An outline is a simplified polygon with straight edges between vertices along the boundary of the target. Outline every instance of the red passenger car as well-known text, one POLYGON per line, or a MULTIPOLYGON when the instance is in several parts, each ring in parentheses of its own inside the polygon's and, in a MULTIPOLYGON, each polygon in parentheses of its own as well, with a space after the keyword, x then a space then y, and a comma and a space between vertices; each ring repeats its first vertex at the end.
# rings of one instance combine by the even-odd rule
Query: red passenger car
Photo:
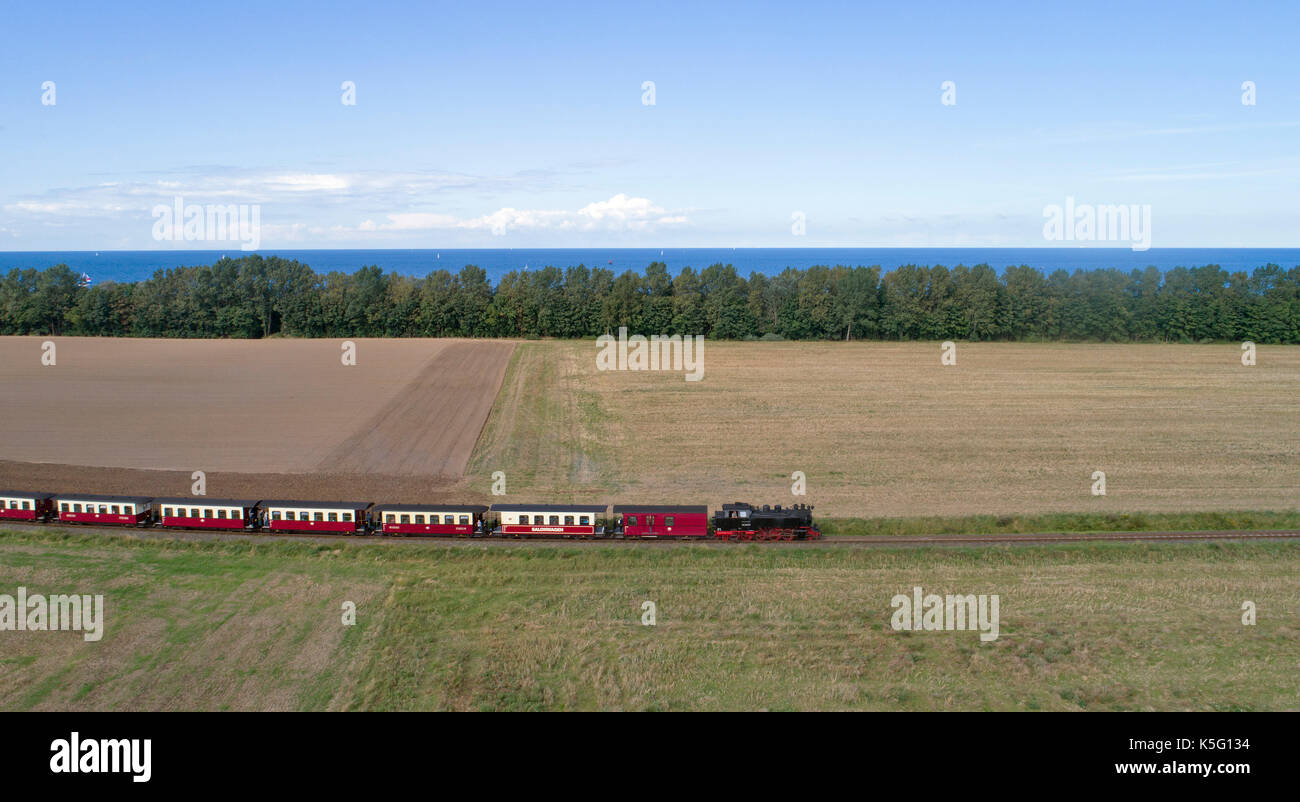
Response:
POLYGON ((253 529, 256 521, 257 500, 211 499, 201 496, 185 497, 154 498, 154 507, 157 512, 159 525, 166 527, 189 528, 207 528, 233 530, 253 529))
POLYGON ((273 500, 268 500, 258 503, 259 519, 263 528, 271 531, 364 534, 368 531, 366 511, 371 507, 371 502, 340 502, 273 500))
POLYGON ((493 504, 490 510, 500 515, 500 523, 493 534, 516 537, 605 537, 605 531, 601 517, 605 515, 607 509, 605 505, 549 504, 493 504))
POLYGON ((86 494, 58 494, 53 497, 57 507, 57 513, 59 522, 127 525, 140 526, 150 523, 152 498, 146 497, 86 494))
POLYGON ((708 509, 706 505, 617 505, 612 508, 618 523, 614 535, 629 538, 657 538, 666 537, 703 538, 708 536, 708 509))
POLYGON ((393 504, 375 506, 371 511, 372 519, 375 525, 383 534, 404 535, 427 535, 466 536, 483 534, 483 517, 489 507, 481 505, 393 504))
POLYGON ((43 521, 49 520, 53 514, 53 494, 21 491, 0 491, 0 519, 43 521))

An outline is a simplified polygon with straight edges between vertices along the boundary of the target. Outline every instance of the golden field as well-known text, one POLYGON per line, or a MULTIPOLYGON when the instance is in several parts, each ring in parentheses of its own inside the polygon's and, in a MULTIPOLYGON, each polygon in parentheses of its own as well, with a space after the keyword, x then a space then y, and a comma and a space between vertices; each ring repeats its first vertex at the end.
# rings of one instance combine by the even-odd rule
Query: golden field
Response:
POLYGON ((1244 367, 1236 345, 957 344, 957 365, 942 366, 939 343, 706 343, 703 381, 686 383, 681 372, 598 371, 592 342, 530 342, 519 345, 468 471, 469 489, 487 491, 492 470, 506 471, 510 496, 600 501, 813 503, 822 516, 844 517, 1293 509, 1300 505, 1300 347, 1260 347, 1256 366, 1244 367), (791 495, 793 472, 806 474, 807 497, 791 495), (1093 471, 1106 472, 1106 496, 1092 495, 1093 471))

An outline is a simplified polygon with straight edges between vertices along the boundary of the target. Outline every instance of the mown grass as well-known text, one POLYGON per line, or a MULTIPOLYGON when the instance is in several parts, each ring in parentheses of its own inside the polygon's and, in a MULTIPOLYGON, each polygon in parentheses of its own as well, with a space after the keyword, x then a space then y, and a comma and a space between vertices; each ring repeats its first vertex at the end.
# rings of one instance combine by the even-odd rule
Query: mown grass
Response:
POLYGON ((1254 511, 1108 514, 1068 513, 1029 515, 936 516, 904 518, 843 518, 819 519, 819 527, 826 535, 902 535, 1044 533, 1175 531, 1270 530, 1300 530, 1300 511, 1254 511))
POLYGON ((77 633, 0 633, 0 709, 375 709, 379 710, 726 709, 1021 709, 1025 710, 1288 709, 1300 700, 1299 543, 1111 544, 944 550, 745 546, 668 548, 419 546, 248 541, 188 542, 26 530, 0 532, 0 592, 97 592, 107 596, 107 632, 101 643, 83 643, 77 633), (986 644, 973 632, 893 632, 891 597, 919 585, 928 593, 997 593, 1001 599, 1001 635, 986 644), (342 627, 339 610, 343 600, 357 601, 357 626, 342 627), (1247 599, 1258 605, 1258 624, 1244 627, 1240 608, 1247 599), (657 604, 656 626, 640 625, 644 601, 657 604))
POLYGON ((80 593, 105 595, 106 635, 97 643, 85 643, 77 632, 0 632, 0 655, 21 660, 21 670, 0 664, 0 709, 319 709, 337 693, 341 671, 367 632, 363 621, 354 628, 338 628, 338 603, 326 593, 346 588, 349 598, 366 599, 387 583, 381 572, 301 571, 314 552, 309 548, 268 549, 266 543, 209 544, 57 532, 0 532, 0 593, 14 594, 20 584, 33 593, 80 593))
POLYGON ((604 494, 617 487, 620 471, 615 450, 610 447, 611 433, 619 427, 620 417, 603 405, 598 394, 583 383, 582 372, 585 366, 574 351, 555 347, 553 343, 528 342, 517 345, 506 371, 503 384, 467 468, 467 476, 485 488, 496 471, 506 471, 508 493, 526 493, 534 499, 564 501, 604 494))

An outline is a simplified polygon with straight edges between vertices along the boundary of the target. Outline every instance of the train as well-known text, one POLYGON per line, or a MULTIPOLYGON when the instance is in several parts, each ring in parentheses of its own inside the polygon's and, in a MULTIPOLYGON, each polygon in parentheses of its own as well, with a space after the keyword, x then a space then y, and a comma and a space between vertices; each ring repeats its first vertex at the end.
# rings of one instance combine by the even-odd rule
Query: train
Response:
POLYGON ((6 520, 81 525, 102 525, 168 530, 208 530, 232 532, 403 537, 453 537, 717 540, 730 542, 815 540, 822 536, 808 504, 754 506, 743 502, 724 504, 710 516, 708 505, 582 504, 519 503, 479 504, 375 504, 370 502, 275 499, 222 499, 203 496, 169 497, 16 491, 0 491, 0 523, 6 520))

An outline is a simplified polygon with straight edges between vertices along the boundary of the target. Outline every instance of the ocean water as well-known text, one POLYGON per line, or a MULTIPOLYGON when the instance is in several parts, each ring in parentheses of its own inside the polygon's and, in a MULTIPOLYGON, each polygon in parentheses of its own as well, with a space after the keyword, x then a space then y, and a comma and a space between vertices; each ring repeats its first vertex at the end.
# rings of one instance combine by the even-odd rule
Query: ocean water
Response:
MULTIPOLYGON (((1152 249, 1140 252, 1121 248, 847 248, 481 249, 259 250, 263 256, 275 255, 309 264, 317 273, 352 272, 363 266, 378 265, 386 271, 421 277, 439 268, 455 272, 468 263, 484 268, 492 284, 511 270, 574 266, 603 267, 619 273, 628 270, 642 271, 652 261, 663 261, 674 276, 686 265, 699 270, 715 263, 732 264, 743 276, 755 272, 773 276, 788 267, 803 269, 815 265, 880 266, 887 270, 906 264, 954 266, 987 263, 1000 272, 1008 266, 1026 264, 1044 271, 1113 268, 1125 270, 1154 266, 1161 269, 1217 264, 1229 271, 1248 271, 1271 262, 1288 268, 1300 265, 1300 248, 1258 249, 1190 248, 1152 249)), ((0 252, 0 274, 14 268, 45 268, 62 262, 90 276, 94 282, 145 280, 160 268, 211 264, 225 255, 235 259, 246 254, 237 248, 230 250, 191 250, 0 252)))

